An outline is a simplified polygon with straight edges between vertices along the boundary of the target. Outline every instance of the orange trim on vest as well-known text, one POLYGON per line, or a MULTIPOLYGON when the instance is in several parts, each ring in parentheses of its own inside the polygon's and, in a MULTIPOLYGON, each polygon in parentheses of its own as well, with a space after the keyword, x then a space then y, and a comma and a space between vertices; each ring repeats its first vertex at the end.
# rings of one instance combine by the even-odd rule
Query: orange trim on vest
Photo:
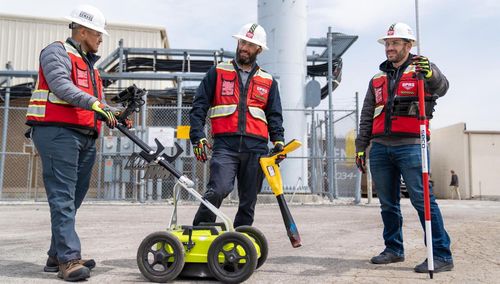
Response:
MULTIPOLYGON (((391 117, 390 122, 386 126, 387 103, 389 95, 388 92, 388 87, 389 89, 386 73, 382 73, 375 76, 372 80, 373 91, 375 99, 375 109, 372 130, 372 136, 381 136, 393 134, 398 134, 399 136, 418 137, 420 136, 420 122, 417 117, 402 116, 394 115, 391 109, 391 117)), ((395 95, 402 97, 414 97, 418 100, 418 81, 413 66, 409 66, 402 75, 395 90, 395 95)), ((428 120, 426 120, 426 128, 427 136, 429 139, 430 135, 428 120)), ((425 96, 431 96, 430 94, 426 93, 425 96)))

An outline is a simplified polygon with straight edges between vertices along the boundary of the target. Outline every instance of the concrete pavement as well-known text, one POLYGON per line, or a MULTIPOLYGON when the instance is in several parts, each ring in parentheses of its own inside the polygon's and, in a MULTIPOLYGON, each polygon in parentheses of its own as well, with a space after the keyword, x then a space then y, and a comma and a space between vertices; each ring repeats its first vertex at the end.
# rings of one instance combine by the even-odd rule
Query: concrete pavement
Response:
MULTIPOLYGON (((406 256, 406 262, 387 265, 372 265, 368 260, 383 250, 382 227, 378 204, 354 206, 342 205, 290 205, 291 210, 301 234, 303 246, 296 249, 292 248, 286 235, 277 205, 258 205, 254 226, 263 231, 269 241, 269 257, 265 264, 253 274, 248 283, 429 283, 428 275, 414 273, 412 268, 426 258, 422 231, 415 211, 407 199, 402 199, 406 256)), ((168 224, 172 207, 166 204, 109 204, 85 203, 77 215, 77 230, 82 241, 83 256, 95 258, 97 264, 88 283, 142 283, 146 281, 137 268, 136 253, 141 240, 151 232, 163 230, 168 224)), ((500 202, 488 201, 475 201, 439 200, 446 227, 451 237, 455 263, 454 271, 435 274, 433 283, 498 283, 500 278, 500 202)), ((49 209, 46 203, 4 203, 0 204, 0 283, 62 283, 55 274, 42 272, 50 237, 49 209)), ((180 207, 179 224, 190 224, 197 206, 185 205, 180 207)), ((177 279, 178 283, 213 283, 213 281, 201 279, 177 279)), ((224 206, 222 210, 233 218, 237 206, 224 206)))

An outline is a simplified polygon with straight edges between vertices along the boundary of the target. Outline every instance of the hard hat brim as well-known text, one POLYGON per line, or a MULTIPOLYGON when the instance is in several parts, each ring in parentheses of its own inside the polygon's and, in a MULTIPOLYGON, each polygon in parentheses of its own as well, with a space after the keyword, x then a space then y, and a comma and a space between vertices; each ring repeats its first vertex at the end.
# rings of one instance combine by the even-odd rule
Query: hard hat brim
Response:
POLYGON ((80 19, 69 16, 65 16, 64 18, 72 22, 74 22, 87 28, 94 30, 103 34, 107 36, 109 36, 108 32, 103 28, 100 28, 90 24, 87 22, 81 21, 80 19))
POLYGON ((412 47, 417 46, 417 42, 416 39, 412 38, 405 38, 398 36, 385 36, 377 40, 377 42, 383 45, 385 45, 385 40, 387 39, 394 38, 398 38, 410 40, 412 43, 412 47))
POLYGON ((269 50, 269 49, 266 45, 251 38, 245 37, 247 36, 236 35, 232 35, 232 37, 239 40, 240 39, 244 40, 248 42, 250 42, 259 46, 264 50, 269 50))

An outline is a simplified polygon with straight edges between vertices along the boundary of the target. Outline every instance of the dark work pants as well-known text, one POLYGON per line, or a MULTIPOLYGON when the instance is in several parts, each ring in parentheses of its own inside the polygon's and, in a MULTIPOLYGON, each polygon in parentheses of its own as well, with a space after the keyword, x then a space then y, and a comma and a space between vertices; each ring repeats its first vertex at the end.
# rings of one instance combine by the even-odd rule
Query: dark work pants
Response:
MULTIPOLYGON (((215 149, 210 162, 210 177, 204 197, 216 207, 220 207, 224 198, 228 196, 232 191, 234 187, 235 177, 238 181, 238 185, 239 207, 234 220, 234 227, 245 225, 252 225, 254 218, 254 212, 257 199, 257 195, 262 186, 264 176, 259 163, 259 158, 264 154, 258 153, 240 153, 224 149, 215 149)), ((194 218, 193 225, 197 225, 201 222, 216 222, 216 215, 211 212, 205 205, 201 204, 194 218)))
POLYGON ((33 130, 32 138, 42 160, 44 184, 50 209, 52 238, 48 255, 57 257, 59 262, 63 263, 76 259, 81 259, 81 247, 79 238, 75 230, 75 216, 88 190, 92 169, 96 154, 95 139, 91 137, 63 127, 43 126, 35 126, 33 130))

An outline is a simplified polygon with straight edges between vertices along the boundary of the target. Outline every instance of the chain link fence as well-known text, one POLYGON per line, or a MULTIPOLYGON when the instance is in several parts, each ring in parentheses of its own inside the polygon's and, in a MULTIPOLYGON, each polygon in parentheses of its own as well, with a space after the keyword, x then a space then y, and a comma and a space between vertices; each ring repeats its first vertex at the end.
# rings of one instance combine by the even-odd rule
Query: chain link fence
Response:
MULTIPOLYGON (((333 117, 333 139, 328 138, 328 110, 287 110, 305 112, 308 120, 308 155, 304 157, 293 157, 293 159, 307 159, 308 179, 285 189, 285 194, 290 195, 289 200, 301 201, 295 196, 302 195, 312 195, 327 197, 331 200, 339 198, 355 199, 358 187, 355 182, 359 176, 354 164, 354 140, 357 121, 356 110, 335 110, 333 117), (334 191, 329 190, 328 159, 333 159, 335 168, 334 191), (327 143, 334 143, 335 152, 332 158, 327 155, 327 143)), ((97 155, 89 190, 86 200, 121 200, 143 202, 163 201, 172 199, 172 192, 177 179, 161 168, 145 168, 141 170, 131 169, 126 166, 134 152, 140 152, 139 148, 117 130, 113 130, 103 127, 103 134, 97 141, 97 155)), ((27 99, 11 99, 9 107, 0 106, 0 116, 8 121, 8 126, 0 137, 0 146, 6 136, 6 152, 0 151, 1 189, 0 200, 46 200, 43 182, 41 161, 31 141, 23 136, 28 127, 25 123, 27 99)), ((133 133, 154 147, 154 137, 159 137, 166 146, 173 146, 173 142, 177 142, 184 151, 173 163, 176 168, 181 171, 194 182, 196 191, 203 193, 210 173, 208 163, 200 163, 194 157, 190 140, 176 138, 177 125, 189 125, 189 115, 190 106, 166 106, 152 102, 135 115, 133 133)), ((273 200, 271 191, 265 187, 259 196, 259 201, 273 200)), ((182 190, 180 198, 184 201, 195 201, 186 191, 182 190)), ((165 153, 173 156, 175 147, 167 147, 165 153)), ((236 189, 230 196, 230 200, 237 201, 236 189)), ((207 134, 211 123, 207 121, 207 134)))

